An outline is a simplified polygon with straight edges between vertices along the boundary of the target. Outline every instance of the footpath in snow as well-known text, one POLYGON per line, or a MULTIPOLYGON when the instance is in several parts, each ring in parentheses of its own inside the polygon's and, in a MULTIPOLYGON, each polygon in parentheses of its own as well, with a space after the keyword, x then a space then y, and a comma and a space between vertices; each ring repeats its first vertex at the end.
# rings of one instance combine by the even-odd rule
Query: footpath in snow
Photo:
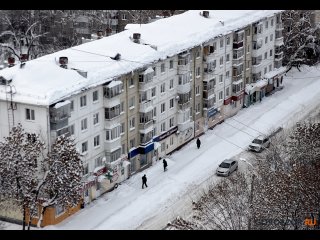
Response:
POLYGON ((195 139, 180 150, 173 153, 168 159, 168 171, 163 171, 162 161, 158 161, 155 165, 133 176, 124 182, 115 190, 104 195, 58 225, 45 227, 44 229, 163 229, 166 223, 186 209, 183 203, 191 203, 195 196, 191 193, 199 188, 200 184, 214 174, 219 163, 225 159, 236 155, 243 151, 254 138, 262 133, 268 133, 280 126, 287 127, 302 119, 313 110, 318 108, 320 104, 320 70, 316 67, 303 67, 301 73, 294 69, 288 73, 284 80, 284 89, 264 98, 261 103, 257 103, 245 109, 240 110, 237 115, 228 119, 223 123, 208 131, 200 137, 202 143, 200 149, 196 148, 195 139), (145 174, 148 178, 148 188, 142 189, 141 177, 145 174))

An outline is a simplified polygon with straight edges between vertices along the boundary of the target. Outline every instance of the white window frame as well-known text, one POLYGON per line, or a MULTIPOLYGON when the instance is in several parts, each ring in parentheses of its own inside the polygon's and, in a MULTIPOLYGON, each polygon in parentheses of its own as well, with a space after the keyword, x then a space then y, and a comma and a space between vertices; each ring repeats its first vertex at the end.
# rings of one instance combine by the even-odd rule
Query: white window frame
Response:
POLYGON ((86 142, 82 142, 81 146, 81 150, 82 154, 86 154, 88 151, 88 141, 84 141, 86 142), (87 149, 84 149, 84 145, 85 147, 87 149))
POLYGON ((25 115, 26 113, 26 120, 31 121, 35 121, 35 110, 33 109, 26 108, 25 115))
POLYGON ((83 108, 87 106, 87 100, 86 95, 84 95, 80 97, 80 108, 83 108))
POLYGON ((93 92, 92 95, 93 103, 95 103, 99 101, 99 91, 97 90, 93 92), (95 98, 96 95, 96 100, 95 98))
POLYGON ((98 135, 94 137, 94 142, 93 140, 94 144, 94 148, 96 148, 100 147, 100 135, 98 135))
POLYGON ((94 114, 93 115, 93 124, 94 126, 98 124, 99 124, 99 112, 98 112, 94 114))
POLYGON ((161 106, 161 114, 165 112, 165 103, 162 103, 161 106))
POLYGON ((88 123, 87 118, 85 118, 81 120, 81 131, 83 132, 87 130, 88 130, 88 123))

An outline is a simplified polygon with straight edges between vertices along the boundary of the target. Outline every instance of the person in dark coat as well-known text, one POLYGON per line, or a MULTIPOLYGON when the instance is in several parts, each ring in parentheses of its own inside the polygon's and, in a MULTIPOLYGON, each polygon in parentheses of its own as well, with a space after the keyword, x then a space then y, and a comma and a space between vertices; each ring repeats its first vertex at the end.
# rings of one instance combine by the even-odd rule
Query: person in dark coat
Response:
POLYGON ((168 170, 166 169, 167 167, 167 162, 164 158, 163 161, 163 163, 164 171, 168 170))
POLYGON ((197 146, 198 150, 199 149, 201 144, 201 142, 199 138, 198 137, 196 142, 197 146))
POLYGON ((147 184, 147 178, 145 173, 144 176, 142 178, 142 189, 144 189, 144 184, 147 188, 148 187, 147 184))

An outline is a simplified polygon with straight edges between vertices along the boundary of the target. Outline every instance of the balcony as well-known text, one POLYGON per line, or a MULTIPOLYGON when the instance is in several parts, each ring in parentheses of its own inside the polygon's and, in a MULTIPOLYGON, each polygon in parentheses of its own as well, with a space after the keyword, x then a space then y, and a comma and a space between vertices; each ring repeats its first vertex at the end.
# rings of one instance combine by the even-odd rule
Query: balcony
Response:
POLYGON ((179 94, 181 94, 186 93, 191 91, 191 86, 190 82, 187 83, 182 85, 178 85, 177 92, 179 94))
POLYGON ((283 30, 284 28, 283 27, 283 23, 277 23, 276 26, 276 30, 283 30))
POLYGON ((178 65, 177 74, 180 75, 186 74, 186 73, 190 71, 190 63, 185 64, 187 65, 178 65))
POLYGON ((244 44, 243 40, 240 42, 233 42, 233 49, 237 49, 242 48, 244 44))
POLYGON ((143 123, 139 123, 139 130, 147 130, 147 129, 152 127, 153 125, 153 120, 152 119, 147 122, 143 123))
POLYGON ((105 148, 104 150, 108 152, 112 152, 117 149, 121 147, 121 138, 120 137, 113 140, 109 141, 105 141, 105 148))
POLYGON ((153 105, 151 100, 148 100, 139 104, 139 112, 140 112, 144 113, 149 112, 153 110, 153 105))
POLYGON ((178 131, 182 132, 188 129, 189 128, 193 128, 194 124, 194 122, 189 120, 186 120, 188 121, 182 123, 178 123, 178 131))
POLYGON ((215 88, 212 88, 208 90, 204 90, 203 93, 203 98, 206 99, 211 98, 211 96, 214 96, 215 88))
POLYGON ((283 59, 283 52, 279 52, 281 53, 276 53, 275 56, 275 61, 279 61, 283 59))
POLYGON ((178 103, 178 106, 179 110, 183 110, 182 111, 187 109, 190 108, 191 103, 189 102, 191 101, 184 103, 179 104, 181 103, 178 103))
POLYGON ((119 115, 117 116, 116 116, 111 119, 105 119, 105 128, 109 129, 114 128, 114 126, 118 125, 120 121, 120 115, 119 115))
POLYGON ((232 61, 233 66, 237 66, 243 63, 243 55, 237 59, 233 59, 233 63, 232 61))
POLYGON ((114 106, 120 105, 120 99, 119 94, 117 97, 109 98, 104 98, 104 107, 109 108, 116 107, 114 106))
POLYGON ((233 76, 232 79, 232 81, 239 81, 243 79, 243 77, 242 72, 241 74, 233 76))
POLYGON ((282 37, 276 38, 275 41, 275 46, 280 46, 284 45, 283 38, 284 40, 283 35, 282 37))

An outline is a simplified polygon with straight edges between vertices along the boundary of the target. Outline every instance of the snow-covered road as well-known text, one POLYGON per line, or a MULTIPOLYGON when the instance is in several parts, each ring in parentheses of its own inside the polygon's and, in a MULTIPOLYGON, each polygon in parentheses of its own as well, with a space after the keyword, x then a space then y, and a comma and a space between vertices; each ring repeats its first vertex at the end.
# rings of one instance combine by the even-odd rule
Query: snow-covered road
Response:
POLYGON ((217 181, 218 177, 212 176, 218 164, 225 159, 241 153, 246 148, 253 138, 263 133, 268 133, 279 126, 287 127, 302 119, 320 106, 320 70, 316 67, 303 67, 303 72, 299 72, 295 69, 289 72, 284 80, 284 89, 275 93, 269 97, 264 98, 261 102, 242 110, 235 116, 227 120, 213 129, 208 131, 200 137, 202 144, 198 151, 194 140, 178 151, 172 154, 168 160, 168 171, 164 172, 161 160, 148 169, 131 177, 120 185, 116 190, 105 194, 95 201, 59 224, 54 226, 49 226, 43 229, 160 229, 175 216, 180 215, 190 207, 193 199, 197 199, 197 193, 202 190, 199 186, 211 176, 210 181, 217 181), (148 178, 148 188, 142 189, 141 177, 145 173, 148 178))

